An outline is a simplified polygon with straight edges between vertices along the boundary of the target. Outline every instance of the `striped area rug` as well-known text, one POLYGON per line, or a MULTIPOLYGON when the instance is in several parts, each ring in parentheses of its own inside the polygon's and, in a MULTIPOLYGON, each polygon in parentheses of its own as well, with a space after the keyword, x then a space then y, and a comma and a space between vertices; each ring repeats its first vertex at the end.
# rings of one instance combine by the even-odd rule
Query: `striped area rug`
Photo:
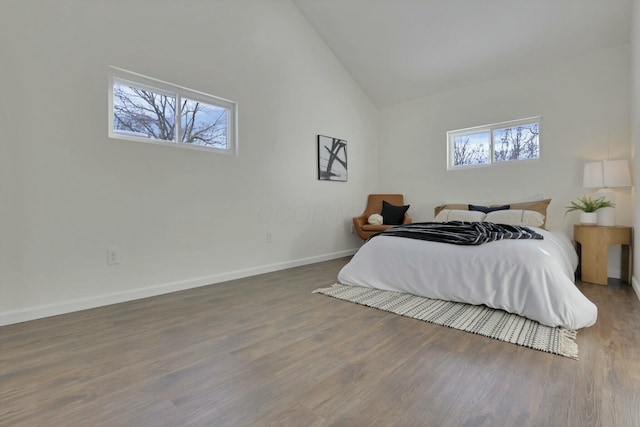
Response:
POLYGON ((575 340, 577 332, 563 328, 546 326, 524 317, 487 307, 427 298, 404 293, 340 284, 335 283, 332 287, 317 289, 312 293, 318 293, 370 307, 448 327, 474 333, 495 339, 578 360, 578 349, 575 340))

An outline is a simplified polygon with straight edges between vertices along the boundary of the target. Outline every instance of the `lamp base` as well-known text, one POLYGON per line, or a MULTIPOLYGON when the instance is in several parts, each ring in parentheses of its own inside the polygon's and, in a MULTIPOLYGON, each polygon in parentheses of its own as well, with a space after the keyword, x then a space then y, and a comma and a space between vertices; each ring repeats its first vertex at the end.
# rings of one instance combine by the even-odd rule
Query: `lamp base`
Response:
POLYGON ((615 213, 615 208, 611 207, 607 207, 605 208, 601 208, 597 210, 597 225, 602 226, 616 226, 615 213))
MULTIPOLYGON (((605 208, 601 208, 597 210, 598 216, 597 225, 604 226, 615 226, 616 222, 615 207, 607 207, 605 208)), ((602 198, 606 201, 612 202, 615 206, 615 194, 612 189, 608 188, 604 188, 595 193, 596 198, 602 198)))

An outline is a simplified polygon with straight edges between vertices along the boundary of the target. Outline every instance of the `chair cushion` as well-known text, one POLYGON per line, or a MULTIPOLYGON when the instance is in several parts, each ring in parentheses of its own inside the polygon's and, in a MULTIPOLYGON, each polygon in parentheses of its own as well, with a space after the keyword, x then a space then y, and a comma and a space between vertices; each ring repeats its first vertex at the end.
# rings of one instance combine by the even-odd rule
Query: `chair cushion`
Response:
POLYGON ((381 214, 383 218, 383 224, 388 225, 398 225, 403 224, 405 212, 409 209, 410 205, 400 206, 393 205, 383 200, 382 205, 382 210, 381 214))
POLYGON ((366 224, 362 226, 362 230, 367 231, 374 231, 376 232, 385 230, 392 227, 391 225, 378 225, 370 224, 366 224))

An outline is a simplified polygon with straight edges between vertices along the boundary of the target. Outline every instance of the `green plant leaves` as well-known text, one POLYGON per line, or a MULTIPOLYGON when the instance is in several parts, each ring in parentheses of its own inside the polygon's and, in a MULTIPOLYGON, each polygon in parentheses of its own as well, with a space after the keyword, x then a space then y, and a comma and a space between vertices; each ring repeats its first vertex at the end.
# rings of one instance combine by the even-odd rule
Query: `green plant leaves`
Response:
POLYGON ((582 196, 577 199, 577 201, 572 201, 566 208, 565 215, 570 212, 578 210, 585 212, 594 212, 601 208, 608 207, 615 207, 615 204, 607 200, 603 197, 594 200, 589 196, 582 196))

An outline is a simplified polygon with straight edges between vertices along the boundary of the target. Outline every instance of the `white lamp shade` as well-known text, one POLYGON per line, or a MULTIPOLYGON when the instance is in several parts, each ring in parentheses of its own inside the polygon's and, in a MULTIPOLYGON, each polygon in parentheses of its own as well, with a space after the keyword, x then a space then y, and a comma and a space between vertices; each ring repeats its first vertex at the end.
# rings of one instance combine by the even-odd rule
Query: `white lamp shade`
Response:
POLYGON ((628 187, 632 185, 631 180, 628 161, 626 160, 603 160, 603 169, 604 187, 628 187))
POLYGON ((583 187, 590 188, 615 187, 625 187, 632 186, 628 162, 627 160, 602 160, 604 161, 591 162, 584 164, 583 187))

